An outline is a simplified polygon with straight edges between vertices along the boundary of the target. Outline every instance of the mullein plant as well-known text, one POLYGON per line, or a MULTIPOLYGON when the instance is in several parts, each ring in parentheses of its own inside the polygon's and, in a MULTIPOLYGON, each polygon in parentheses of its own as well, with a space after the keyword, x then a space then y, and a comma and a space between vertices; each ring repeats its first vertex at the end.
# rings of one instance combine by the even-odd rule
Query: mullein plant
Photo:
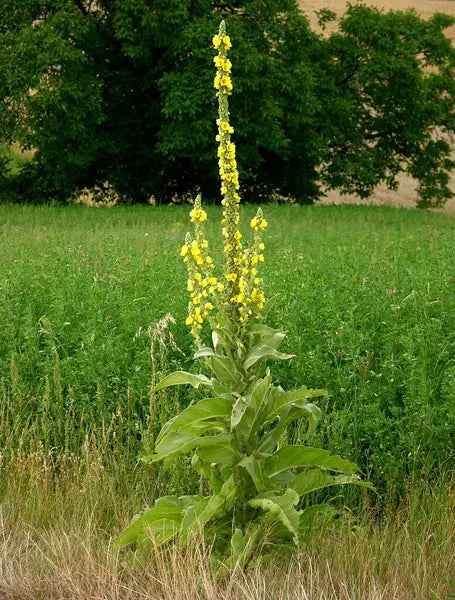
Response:
POLYGON ((183 547, 198 533, 212 548, 213 555, 225 568, 244 567, 268 549, 278 546, 296 550, 315 529, 336 516, 337 511, 328 504, 311 504, 309 494, 330 486, 349 484, 371 487, 360 479, 358 467, 351 462, 306 444, 320 420, 321 412, 311 400, 326 395, 326 391, 304 388, 288 391, 274 384, 267 364, 268 360, 288 360, 294 356, 277 350, 285 335, 263 323, 272 302, 265 300, 260 270, 264 257, 263 233, 269 226, 260 209, 250 223, 252 234, 249 245, 245 245, 239 227, 239 178, 227 97, 232 93, 231 63, 228 57, 231 41, 223 21, 212 43, 218 52, 214 59, 216 74, 214 81, 219 107, 217 143, 223 212, 222 229, 225 262, 222 273, 217 275, 204 229, 207 214, 198 195, 190 214, 195 233, 187 234, 181 253, 188 270, 189 311, 186 320, 197 346, 195 359, 204 361, 211 376, 178 371, 166 376, 155 388, 155 392, 171 386, 186 384, 207 389, 207 397, 192 404, 165 424, 156 440, 155 453, 142 459, 151 462, 164 461, 165 466, 189 454, 192 466, 201 477, 201 487, 206 493, 188 496, 165 496, 156 501, 155 505, 134 518, 131 524, 117 538, 116 545, 125 546, 148 543, 163 544, 175 540, 183 547), (298 420, 308 424, 300 445, 287 445, 286 438, 287 426, 298 420), (211 345, 204 345, 204 328, 211 329, 211 345))

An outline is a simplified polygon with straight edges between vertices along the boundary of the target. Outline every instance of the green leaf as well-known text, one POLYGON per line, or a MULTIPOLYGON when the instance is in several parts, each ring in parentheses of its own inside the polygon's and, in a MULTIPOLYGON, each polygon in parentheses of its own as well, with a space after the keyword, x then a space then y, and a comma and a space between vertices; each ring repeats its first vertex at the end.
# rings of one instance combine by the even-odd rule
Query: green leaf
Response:
POLYGON ((236 528, 232 536, 230 541, 231 553, 231 562, 233 565, 240 562, 242 556, 247 546, 247 540, 244 534, 240 529, 236 528))
POLYGON ((173 431, 179 431, 182 433, 200 435, 202 430, 206 431, 211 428, 223 428, 223 423, 222 419, 226 419, 230 417, 232 406, 232 401, 224 398, 208 398, 202 400, 195 404, 188 407, 165 424, 157 438, 156 443, 160 443, 166 435, 173 431))
POLYGON ((141 457, 142 460, 146 462, 154 462, 180 454, 184 454, 192 450, 201 440, 200 436, 187 433, 181 433, 177 431, 173 431, 161 439, 160 443, 156 445, 154 454, 141 457))
POLYGON ((139 543, 150 537, 154 537, 157 543, 161 544, 174 537, 178 530, 183 516, 183 512, 176 497, 162 497, 153 507, 134 517, 130 525, 121 532, 114 541, 115 546, 120 548, 135 543, 139 543))
POLYGON ((318 490, 337 485, 347 485, 351 484, 372 489, 375 487, 369 482, 360 480, 359 476, 357 474, 351 475, 333 475, 326 471, 322 471, 318 469, 303 471, 296 476, 294 480, 289 483, 289 487, 293 489, 301 496, 318 490))
POLYGON ((264 511, 269 513, 281 523, 292 535, 295 544, 298 545, 298 530, 300 519, 300 512, 294 508, 298 504, 299 496, 295 491, 289 488, 281 496, 274 492, 266 492, 257 496, 248 502, 248 505, 254 508, 259 508, 264 511))
MULTIPOLYGON (((223 457, 226 453, 225 448, 229 447, 229 443, 231 439, 229 434, 221 434, 214 436, 201 437, 196 435, 172 431, 167 435, 156 445, 155 454, 142 457, 142 460, 149 462, 156 462, 160 460, 172 458, 181 454, 185 454, 196 448, 208 447, 208 453, 216 454, 216 446, 219 445, 219 452, 223 452, 223 457)), ((232 448, 230 452, 234 452, 232 448)), ((198 455, 202 458, 198 451, 198 455)))
POLYGON ((195 352, 194 357, 195 359, 200 358, 218 356, 223 356, 216 354, 216 353, 212 348, 208 347, 204 347, 195 352))
POLYGON ((232 475, 223 485, 219 493, 202 499, 196 503, 186 512, 182 522, 180 533, 184 545, 187 541, 188 535, 198 527, 202 527, 212 519, 220 516, 231 511, 237 491, 237 486, 234 481, 234 477, 232 475))
POLYGON ((293 445, 295 446, 285 446, 280 449, 273 455, 265 459, 265 465, 264 470, 267 475, 272 478, 283 471, 298 467, 317 467, 349 474, 359 471, 357 465, 321 449, 304 446, 293 445))
POLYGON ((276 484, 268 477, 264 474, 261 462, 261 460, 253 456, 248 456, 241 460, 241 462, 237 465, 245 469, 250 476, 258 492, 262 492, 272 490, 277 488, 276 484))
POLYGON ((241 457, 231 444, 232 440, 232 436, 229 434, 219 434, 219 435, 203 438, 203 444, 200 444, 196 451, 200 459, 210 463, 216 463, 224 467, 228 467, 234 465, 241 457))
POLYGON ((328 395, 327 390, 317 389, 309 389, 304 386, 298 389, 286 392, 276 395, 276 399, 272 407, 271 412, 272 417, 289 407, 299 407, 306 406, 308 400, 318 397, 327 397, 328 395))
POLYGON ((230 358, 221 356, 213 356, 209 358, 209 364, 217 379, 224 383, 231 385, 235 388, 242 382, 242 378, 240 374, 237 370, 234 363, 230 358))
POLYGON ((241 420, 248 406, 246 399, 243 397, 239 397, 232 408, 231 421, 231 430, 235 429, 241 420))
POLYGON ((291 408, 288 412, 282 419, 289 423, 304 416, 308 422, 308 427, 305 435, 305 439, 309 438, 315 431, 322 417, 322 413, 320 409, 314 404, 309 403, 300 406, 296 406, 291 408))
POLYGON ((274 348, 270 346, 264 345, 260 345, 262 346, 257 346, 251 349, 246 358, 243 366, 246 371, 258 361, 265 358, 271 358, 277 360, 286 360, 295 357, 295 355, 281 353, 274 348))
POLYGON ((240 440, 246 443, 262 425, 262 421, 261 416, 268 400, 268 391, 270 386, 271 378, 272 377, 268 376, 264 378, 257 380, 253 388, 250 393, 246 398, 246 409, 240 420, 236 430, 236 434, 240 440))
POLYGON ((190 373, 183 371, 176 371, 171 374, 167 376, 159 383, 153 388, 152 393, 157 391, 171 386, 188 384, 196 388, 197 388, 201 385, 213 386, 212 385, 211 381, 205 376, 201 374, 196 374, 190 373))

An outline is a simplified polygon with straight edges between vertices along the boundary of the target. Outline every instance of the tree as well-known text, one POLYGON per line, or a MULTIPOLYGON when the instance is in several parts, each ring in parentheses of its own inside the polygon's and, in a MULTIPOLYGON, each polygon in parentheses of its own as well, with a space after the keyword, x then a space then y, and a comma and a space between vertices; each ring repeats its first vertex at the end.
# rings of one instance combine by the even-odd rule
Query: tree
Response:
POLYGON ((367 196, 381 180, 394 188, 397 174, 403 170, 418 178, 422 203, 438 203, 449 197, 448 172, 452 165, 447 137, 454 129, 454 52, 443 30, 454 21, 440 14, 425 22, 411 11, 386 13, 357 4, 349 8, 337 32, 327 37, 313 31, 294 0, 239 0, 231 2, 200 0, 25 0, 0 0, 0 142, 15 141, 38 150, 23 175, 28 183, 39 179, 39 189, 62 201, 81 188, 110 183, 125 201, 145 202, 152 194, 160 203, 195 193, 199 188, 217 198, 216 158, 213 153, 215 94, 209 95, 211 57, 207 41, 222 16, 227 19, 234 43, 233 59, 236 65, 231 106, 237 117, 234 125, 239 148, 242 189, 245 200, 261 200, 273 193, 309 203, 320 197, 322 185, 367 196))

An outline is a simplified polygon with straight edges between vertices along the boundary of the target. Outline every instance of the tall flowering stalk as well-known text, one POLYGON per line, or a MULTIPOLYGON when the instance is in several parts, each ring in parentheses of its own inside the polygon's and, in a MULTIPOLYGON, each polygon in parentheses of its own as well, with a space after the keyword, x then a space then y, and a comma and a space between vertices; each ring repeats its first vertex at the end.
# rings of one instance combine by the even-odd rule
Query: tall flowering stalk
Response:
POLYGON ((267 360, 288 360, 294 356, 277 350, 285 335, 261 322, 267 311, 259 268, 264 259, 262 234, 268 226, 260 208, 250 224, 253 234, 249 244, 244 247, 239 227, 239 177, 229 115, 228 96, 232 93, 231 64, 227 56, 231 42, 223 21, 212 42, 218 53, 214 60, 217 71, 214 82, 219 102, 218 133, 217 137, 223 211, 222 225, 225 259, 224 272, 217 278, 204 228, 207 215, 198 196, 190 213, 194 234, 187 234, 181 253, 188 269, 187 289, 190 295, 187 323, 198 347, 195 358, 204 360, 211 376, 178 371, 166 376, 155 388, 155 392, 175 385, 188 384, 196 388, 203 386, 211 389, 208 396, 191 405, 164 425, 155 443, 155 453, 143 460, 171 462, 192 454, 191 464, 211 490, 207 496, 165 496, 140 515, 117 538, 117 545, 141 544, 153 538, 157 545, 176 539, 184 546, 201 530, 222 569, 247 566, 262 550, 292 546, 297 549, 313 529, 327 525, 337 511, 327 505, 305 506, 301 499, 317 490, 331 486, 349 484, 372 487, 360 479, 356 465, 324 450, 306 445, 320 420, 320 411, 310 400, 327 394, 322 390, 300 389, 287 391, 273 383, 267 360), (286 426, 298 419, 307 423, 307 429, 297 445, 287 445, 286 426), (212 329, 212 346, 204 346, 201 331, 206 321, 212 329))
POLYGON ((260 263, 264 261, 264 243, 261 235, 268 225, 260 209, 250 223, 254 235, 249 246, 243 248, 239 210, 240 199, 239 190, 239 176, 236 157, 236 147, 232 140, 234 129, 230 122, 228 97, 232 94, 233 86, 231 77, 232 65, 227 53, 232 46, 224 21, 220 25, 219 33, 212 38, 213 46, 219 53, 213 58, 216 69, 214 81, 219 106, 217 123, 218 163, 220 176, 223 213, 222 220, 222 234, 224 245, 225 264, 222 282, 209 273, 214 267, 212 259, 204 255, 209 247, 202 226, 208 215, 201 207, 201 197, 197 198, 193 209, 190 213, 191 221, 195 223, 194 239, 188 234, 181 252, 188 267, 188 290, 191 295, 186 323, 190 326, 192 334, 200 345, 200 329, 215 305, 220 309, 227 313, 231 326, 243 327, 250 317, 260 318, 260 311, 264 308, 265 300, 262 282, 259 273, 260 263))

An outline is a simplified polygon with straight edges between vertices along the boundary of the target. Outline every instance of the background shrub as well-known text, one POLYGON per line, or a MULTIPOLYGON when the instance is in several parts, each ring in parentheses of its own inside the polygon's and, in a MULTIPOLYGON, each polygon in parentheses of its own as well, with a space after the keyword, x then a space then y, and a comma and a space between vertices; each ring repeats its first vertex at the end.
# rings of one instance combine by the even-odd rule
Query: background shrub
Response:
MULTIPOLYGON (((349 7, 336 32, 326 37, 313 31, 294 0, 239 0, 235 2, 111 0, 98 2, 63 0, 3 0, 0 6, 0 142, 18 141, 24 147, 37 149, 34 159, 36 166, 18 186, 32 189, 20 194, 29 201, 39 189, 45 199, 65 201, 80 189, 113 185, 121 201, 147 202, 152 195, 160 203, 201 191, 212 200, 218 197, 214 136, 215 95, 210 93, 212 78, 210 43, 212 32, 223 15, 235 41, 233 52, 235 92, 231 101, 240 159, 239 163, 244 199, 258 202, 271 196, 293 198, 302 203, 314 202, 324 185, 367 197, 379 182, 395 188, 397 174, 404 171, 417 178, 422 205, 442 204, 451 194, 447 184, 452 162, 445 134, 454 131, 454 50, 444 32, 454 19, 438 14, 425 22, 412 11, 383 13, 374 8, 358 5, 349 7)), ((322 11, 321 20, 331 19, 330 11, 322 11)))

